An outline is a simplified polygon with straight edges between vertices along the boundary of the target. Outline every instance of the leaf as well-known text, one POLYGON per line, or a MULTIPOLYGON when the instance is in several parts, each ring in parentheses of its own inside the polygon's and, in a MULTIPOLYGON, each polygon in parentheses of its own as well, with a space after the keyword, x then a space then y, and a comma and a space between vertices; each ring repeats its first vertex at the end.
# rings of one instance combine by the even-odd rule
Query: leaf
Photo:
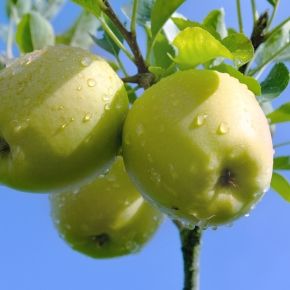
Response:
MULTIPOLYGON (((155 2, 155 0, 139 0, 138 4, 137 17, 137 22, 139 25, 144 27, 148 26, 149 23, 151 19, 151 14, 152 8, 155 2)), ((131 2, 130 4, 123 5, 121 9, 125 16, 131 21, 132 9, 133 6, 131 2)))
MULTIPOLYGON (((98 32, 101 32, 103 37, 99 38, 92 36, 93 39, 96 44, 108 52, 116 56, 119 54, 120 50, 120 49, 111 38, 103 29, 100 25, 98 32)), ((120 41, 121 42, 123 42, 123 37, 121 33, 120 33, 118 29, 107 16, 104 15, 103 19, 107 24, 115 35, 120 41)))
POLYGON ((59 43, 69 45, 76 47, 80 47, 86 49, 88 49, 94 42, 91 36, 91 34, 95 34, 96 30, 100 26, 99 22, 94 15, 86 11, 83 11, 79 17, 76 22, 68 31, 63 34, 56 37, 56 42, 59 43))
POLYGON ((275 157, 274 159, 274 163, 273 168, 277 170, 290 170, 290 156, 278 156, 280 157, 275 157))
POLYGON ((286 66, 282 63, 277 63, 272 69, 269 74, 266 78, 261 84, 262 91, 262 95, 260 99, 263 102, 270 101, 277 97, 285 90, 288 85, 289 81, 289 72, 286 66))
POLYGON ((105 5, 102 0, 71 0, 76 3, 82 7, 86 10, 90 12, 96 16, 96 17, 100 17, 102 10, 106 8, 105 5))
POLYGON ((255 65, 248 73, 249 74, 257 73, 266 65, 273 61, 277 62, 282 61, 290 61, 290 21, 288 21, 279 29, 267 38, 265 42, 259 46, 257 50, 251 63, 255 65))
POLYGON ((43 16, 48 19, 52 19, 60 10, 64 4, 65 4, 66 0, 49 0, 45 1, 41 0, 34 0, 34 6, 37 11, 43 16))
POLYGON ((222 40, 222 42, 232 53, 234 57, 234 63, 239 67, 249 62, 252 58, 254 54, 254 50, 253 46, 251 42, 244 34, 240 33, 231 33, 231 34, 222 40))
POLYGON ((271 185, 272 189, 276 191, 279 195, 287 201, 290 202, 290 185, 287 179, 281 175, 275 172, 273 172, 271 183, 271 185))
POLYGON ((41 49, 49 45, 54 45, 54 34, 53 29, 50 23, 42 16, 37 12, 33 11, 25 15, 24 15, 18 25, 16 33, 16 41, 21 51, 21 52, 25 53, 30 52, 37 49, 41 49))
POLYGON ((207 31, 211 34, 217 39, 220 40, 220 35, 210 26, 208 27, 201 24, 197 22, 191 21, 183 18, 173 17, 172 18, 172 19, 174 23, 179 29, 180 30, 184 30, 185 28, 192 27, 198 27, 202 28, 207 31))
POLYGON ((260 95, 261 93, 261 89, 260 85, 258 81, 252 77, 247 76, 243 74, 231 66, 226 64, 221 64, 219 65, 212 68, 212 69, 220 72, 227 73, 232 76, 236 78, 242 83, 246 85, 247 85, 248 89, 252 91, 255 95, 260 95))
POLYGON ((153 49, 152 59, 151 64, 154 66, 159 66, 165 69, 172 63, 172 59, 170 58, 168 54, 172 55, 176 54, 173 48, 170 44, 164 33, 159 33, 156 38, 153 49))
POLYGON ((224 9, 219 9, 221 10, 212 10, 206 17, 203 21, 203 27, 207 27, 205 28, 209 31, 211 30, 216 32, 221 40, 227 36, 227 31, 224 18, 224 9))
POLYGON ((154 39, 160 30, 173 13, 177 10, 179 6, 183 4, 186 0, 173 0, 167 1, 169 0, 156 0, 153 6, 151 14, 151 23, 152 39, 154 39))
POLYGON ((269 114, 268 113, 267 117, 271 122, 272 124, 276 123, 289 122, 290 120, 290 102, 289 102, 287 103, 286 103, 281 106, 280 107, 269 114))
POLYGON ((274 8, 276 6, 279 0, 267 0, 269 4, 270 3, 274 8))
POLYGON ((125 86, 127 93, 130 104, 133 104, 137 98, 136 92, 135 91, 132 86, 131 86, 127 84, 125 84, 125 86))
POLYGON ((177 56, 173 60, 179 64, 182 69, 191 68, 204 63, 217 57, 223 57, 227 58, 232 59, 233 57, 230 51, 224 46, 207 31, 201 28, 197 27, 189 27, 180 32, 174 40, 173 44, 178 50, 177 56))
POLYGON ((30 0, 7 0, 6 5, 6 10, 8 17, 11 17, 15 19, 16 23, 18 23, 23 15, 28 13, 31 10, 32 6, 32 1, 30 0), (12 14, 12 10, 14 10, 13 12, 12 14))

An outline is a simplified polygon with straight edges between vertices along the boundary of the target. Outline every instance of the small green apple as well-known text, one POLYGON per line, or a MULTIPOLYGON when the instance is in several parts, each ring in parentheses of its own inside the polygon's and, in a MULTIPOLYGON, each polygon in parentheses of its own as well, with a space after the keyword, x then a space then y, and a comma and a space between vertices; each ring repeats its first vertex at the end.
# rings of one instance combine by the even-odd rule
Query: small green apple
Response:
POLYGON ((259 200, 270 185, 272 172, 273 152, 271 136, 268 124, 264 114, 254 96, 248 88, 236 79, 226 74, 213 71, 189 70, 171 75, 150 88, 135 102, 126 119, 123 132, 123 150, 125 166, 133 182, 144 197, 156 204, 162 211, 190 226, 199 223, 205 225, 213 226, 228 223, 248 213, 252 206, 259 200))
POLYGON ((147 203, 137 191, 131 182, 125 170, 122 157, 118 157, 112 167, 106 175, 102 175, 97 178, 91 183, 83 187, 77 192, 54 193, 50 195, 52 214, 53 220, 62 237, 68 242, 73 249, 95 258, 106 258, 124 255, 140 250, 145 243, 150 239, 157 229, 162 219, 162 214, 147 203))
POLYGON ((112 164, 121 142, 121 130, 128 108, 128 99, 123 83, 107 62, 85 50, 66 46, 55 46, 28 54, 18 59, 0 73, 0 182, 14 188, 26 191, 43 192, 57 191, 75 185, 102 172, 112 164))

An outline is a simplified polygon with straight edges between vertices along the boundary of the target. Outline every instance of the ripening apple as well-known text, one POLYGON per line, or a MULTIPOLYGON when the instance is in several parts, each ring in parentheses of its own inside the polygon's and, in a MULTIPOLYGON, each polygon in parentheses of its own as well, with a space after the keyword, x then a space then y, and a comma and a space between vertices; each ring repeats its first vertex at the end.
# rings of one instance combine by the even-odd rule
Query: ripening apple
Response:
POLYGON ((273 151, 270 130, 265 116, 252 92, 243 84, 227 74, 214 71, 200 70, 189 70, 176 73, 162 80, 150 88, 135 102, 126 119, 123 132, 123 152, 126 169, 137 188, 147 199, 154 203, 163 211, 175 219, 179 220, 189 226, 197 224, 213 226, 229 223, 238 218, 248 213, 269 187, 272 173, 273 151))
POLYGON ((140 250, 156 231, 162 219, 162 214, 146 202, 138 192, 131 182, 125 170, 122 157, 118 156, 112 167, 106 175, 102 175, 98 177, 91 183, 74 192, 54 193, 50 195, 52 217, 55 225, 61 235, 73 249, 89 256, 96 258, 109 258, 129 254, 140 250))
POLYGON ((85 50, 66 46, 54 46, 22 56, 0 72, 0 182, 14 188, 25 191, 44 192, 57 191, 74 186, 102 172, 112 164, 121 142, 121 128, 128 109, 128 99, 123 83, 107 62, 85 50))

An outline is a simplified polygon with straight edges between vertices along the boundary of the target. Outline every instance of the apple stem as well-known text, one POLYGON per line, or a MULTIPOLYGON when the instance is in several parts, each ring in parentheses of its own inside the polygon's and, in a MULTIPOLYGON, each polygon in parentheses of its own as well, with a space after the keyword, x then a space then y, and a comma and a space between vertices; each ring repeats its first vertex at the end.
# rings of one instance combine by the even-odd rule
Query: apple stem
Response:
POLYGON ((193 229, 187 229, 182 226, 177 222, 175 222, 179 230, 181 242, 181 248, 183 257, 184 267, 184 286, 183 290, 199 290, 199 269, 200 251, 201 245, 202 229, 197 226, 193 229))

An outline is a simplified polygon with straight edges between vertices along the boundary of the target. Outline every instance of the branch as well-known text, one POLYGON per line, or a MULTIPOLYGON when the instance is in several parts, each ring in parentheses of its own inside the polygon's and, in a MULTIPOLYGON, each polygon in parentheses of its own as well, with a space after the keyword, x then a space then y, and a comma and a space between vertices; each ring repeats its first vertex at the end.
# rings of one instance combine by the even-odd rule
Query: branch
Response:
POLYGON ((183 256, 184 268, 184 286, 183 290, 199 290, 199 267, 200 249, 201 243, 202 229, 197 226, 193 229, 187 229, 180 225, 178 222, 174 221, 179 230, 182 246, 181 248, 183 256))
POLYGON ((119 19, 110 5, 108 0, 103 0, 104 4, 106 8, 102 9, 103 11, 111 20, 116 26, 119 30, 128 44, 133 54, 135 59, 134 62, 136 65, 138 69, 138 73, 146 73, 148 72, 148 68, 144 60, 139 47, 137 43, 136 35, 134 31, 132 32, 128 31, 126 28, 119 19))
POLYGON ((122 78, 122 81, 126 83, 134 83, 138 84, 145 89, 149 88, 155 81, 155 77, 153 73, 148 72, 146 73, 142 73, 127 77, 122 78))

